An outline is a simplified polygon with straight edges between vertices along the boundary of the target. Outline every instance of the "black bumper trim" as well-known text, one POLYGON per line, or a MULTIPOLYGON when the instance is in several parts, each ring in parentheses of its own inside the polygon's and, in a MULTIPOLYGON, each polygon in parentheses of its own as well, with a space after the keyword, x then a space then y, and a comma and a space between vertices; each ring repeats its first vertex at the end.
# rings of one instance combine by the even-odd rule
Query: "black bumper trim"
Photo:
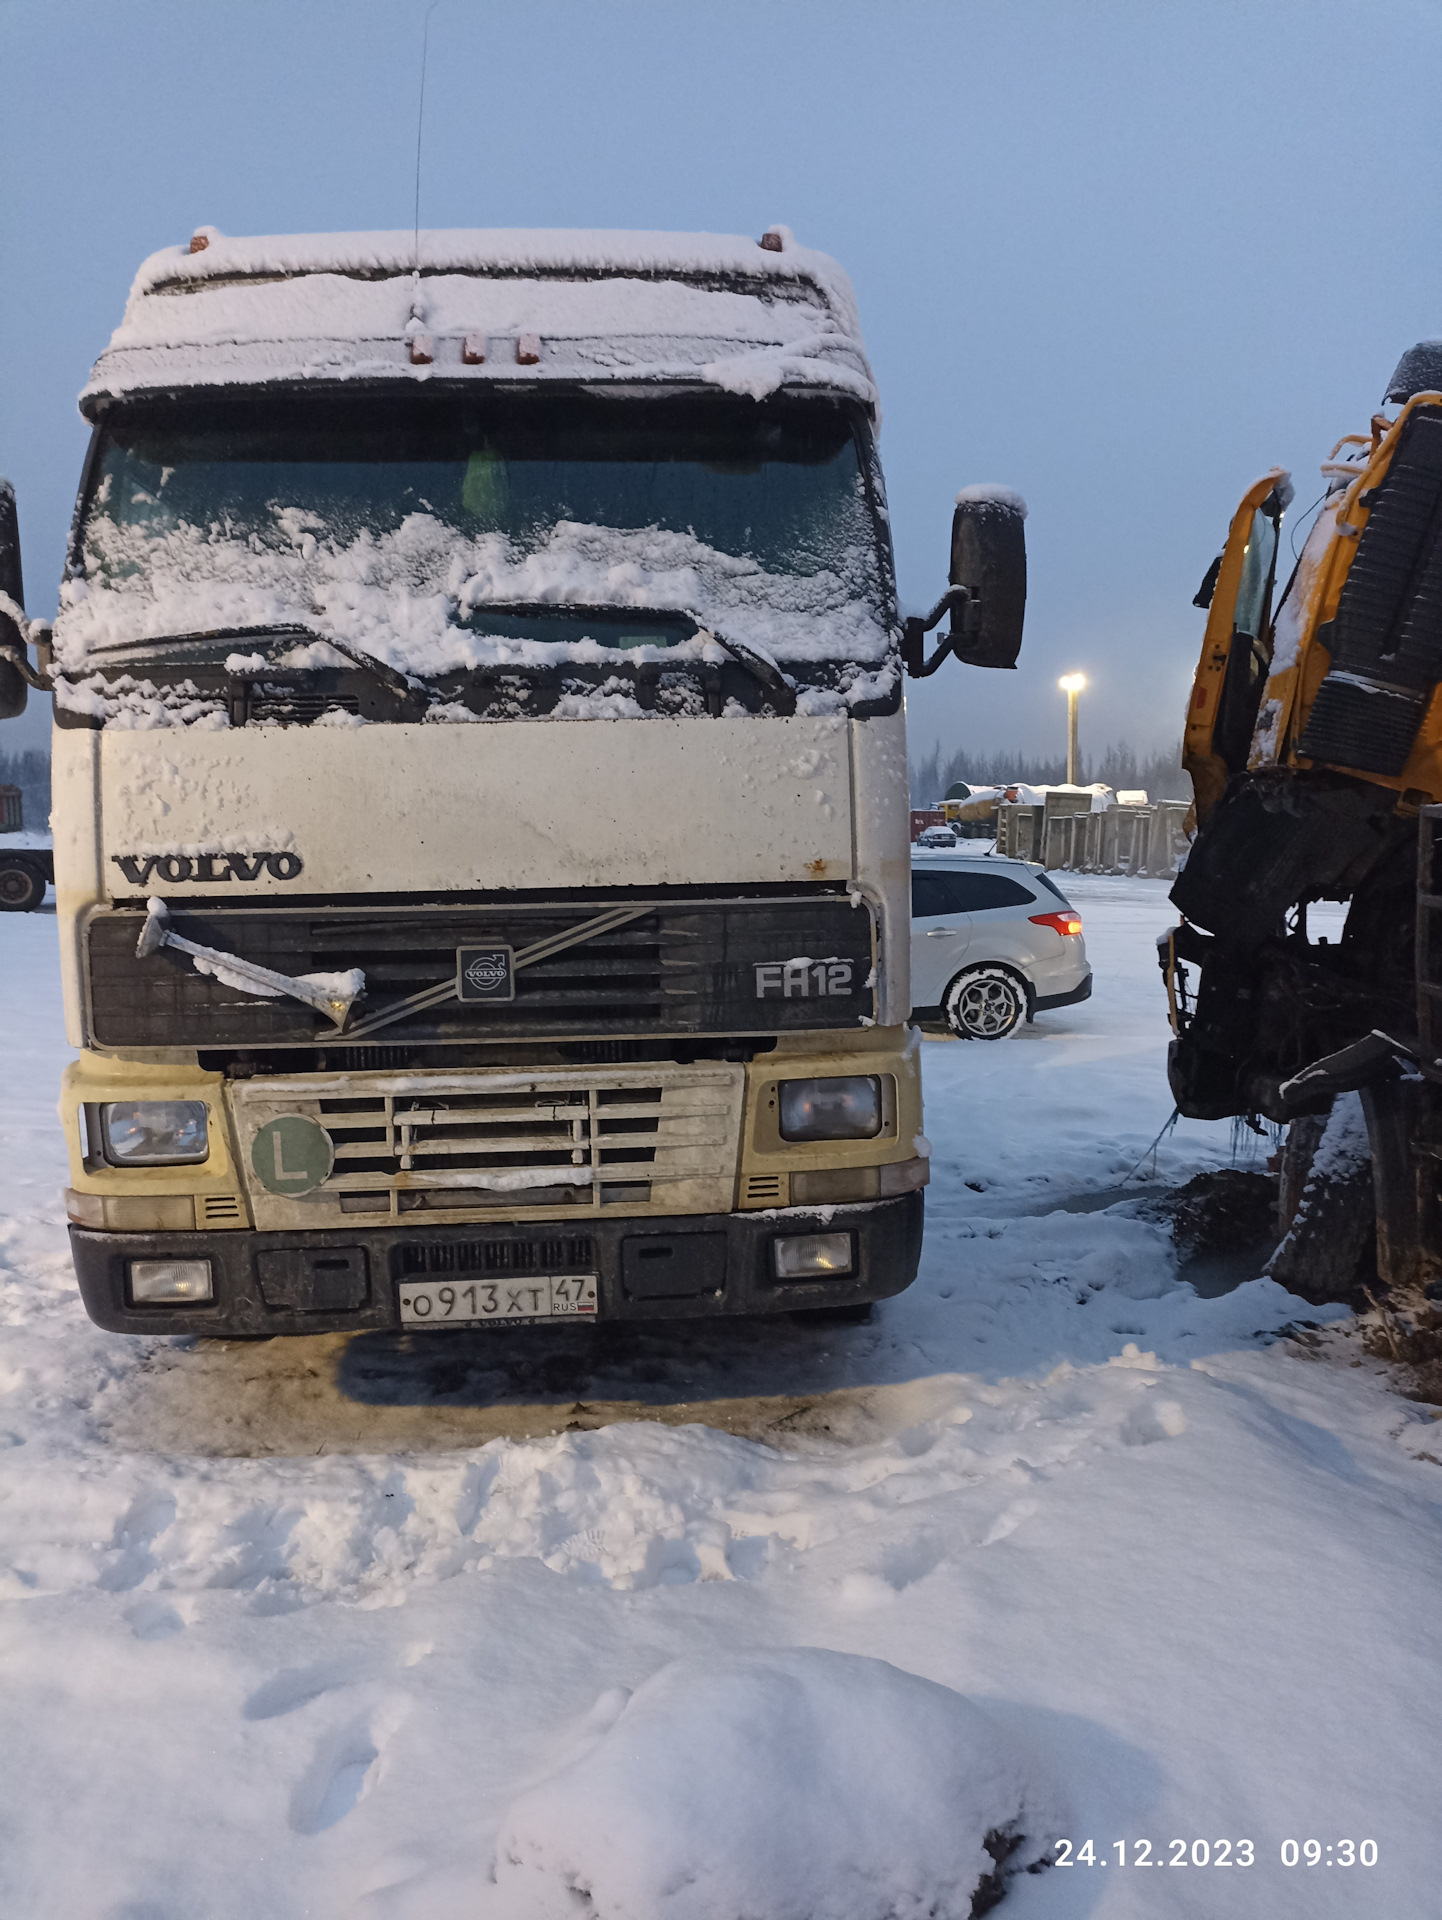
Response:
MULTIPOLYGON (((521 1273, 524 1248, 583 1235, 593 1243, 600 1319, 608 1321, 753 1315, 858 1304, 894 1296, 909 1286, 918 1271, 925 1204, 919 1192, 863 1205, 744 1213, 436 1226, 303 1232, 117 1233, 70 1227, 72 1253, 82 1300, 92 1321, 110 1331, 143 1335, 264 1336, 398 1328, 402 1248, 511 1246, 521 1273), (677 1297, 627 1297, 625 1241, 702 1236, 708 1271, 716 1270, 716 1235, 726 1239, 719 1289, 677 1297), (126 1278, 130 1259, 209 1258, 216 1298, 208 1305, 135 1307, 129 1303, 126 1278), (854 1271, 843 1278, 780 1284, 771 1278, 770 1244, 778 1235, 843 1231, 854 1235, 854 1271), (267 1306, 260 1275, 275 1272, 275 1256, 289 1254, 288 1266, 338 1274, 343 1254, 346 1275, 366 1274, 359 1306, 267 1306)), ((302 1277, 288 1291, 292 1302, 308 1297, 302 1277)), ((309 1298, 323 1301, 326 1282, 312 1288, 309 1298)), ((678 1260, 684 1264, 687 1248, 678 1243, 678 1260)))
POLYGON ((1036 997, 1033 1002, 1033 1012, 1054 1010, 1081 1003, 1092 997, 1093 977, 1089 972, 1078 987, 1064 994, 1036 997))

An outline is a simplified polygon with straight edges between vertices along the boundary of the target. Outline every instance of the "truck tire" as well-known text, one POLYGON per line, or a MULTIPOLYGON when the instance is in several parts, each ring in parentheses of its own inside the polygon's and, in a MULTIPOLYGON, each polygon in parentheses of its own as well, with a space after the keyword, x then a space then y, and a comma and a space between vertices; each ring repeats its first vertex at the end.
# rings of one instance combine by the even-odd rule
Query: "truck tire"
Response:
POLYGON ((31 863, 15 856, 0 856, 0 910, 19 912, 30 911, 40 906, 45 896, 46 881, 42 873, 31 863))
POLYGON ((1008 969, 999 965, 982 965, 964 971, 956 977, 946 991, 943 1004, 947 1021, 953 1033, 960 1039, 996 1040, 1010 1035, 1025 1018, 1028 1010, 1028 996, 1023 982, 1008 969))
POLYGON ((1361 1308, 1369 1276, 1374 1278, 1377 1223, 1370 1146, 1358 1094, 1340 1094, 1319 1129, 1312 1120, 1293 1120, 1287 1143, 1296 1164, 1289 1168, 1285 1149, 1283 1169, 1288 1201, 1300 1185, 1295 1211, 1265 1270, 1268 1276, 1312 1304, 1339 1303, 1361 1308))

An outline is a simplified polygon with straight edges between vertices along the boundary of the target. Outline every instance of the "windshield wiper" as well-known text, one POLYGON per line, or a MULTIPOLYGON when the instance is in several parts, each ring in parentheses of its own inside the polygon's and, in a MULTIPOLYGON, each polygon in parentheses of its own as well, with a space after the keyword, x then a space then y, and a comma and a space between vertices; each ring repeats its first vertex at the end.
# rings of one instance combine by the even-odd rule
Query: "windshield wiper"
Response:
MULTIPOLYGON (((285 622, 272 625, 218 630, 214 633, 176 636, 178 640, 277 638, 290 634, 301 635, 308 639, 321 642, 370 674, 395 693, 408 696, 415 691, 416 684, 411 678, 365 651, 318 628, 299 622, 285 622)), ((326 670, 318 667, 300 667, 285 670, 312 673, 326 670)))
POLYGON ((697 621, 697 638, 713 640, 731 654, 736 661, 752 675, 769 695, 778 712, 785 716, 794 715, 797 709, 796 687, 781 671, 775 662, 712 627, 705 627, 696 615, 688 615, 697 621))
MULTIPOLYGON (((374 656, 327 632, 303 622, 288 620, 269 624, 194 631, 146 637, 144 641, 135 644, 151 648, 162 645, 180 646, 227 641, 272 640, 291 636, 324 643, 398 695, 410 698, 417 690, 418 682, 374 656)), ((283 667, 276 663, 268 663, 265 667, 248 670, 237 678, 262 678, 267 674, 311 674, 331 670, 316 666, 283 667)))
MULTIPOLYGON (((717 630, 691 609, 667 609, 617 604, 592 604, 555 602, 486 602, 467 609, 468 616, 483 621, 487 614, 510 619, 568 619, 580 622, 592 620, 612 627, 622 625, 673 627, 684 622, 693 628, 690 638, 716 642, 759 683, 779 712, 788 716, 796 712, 796 688, 771 658, 717 630)), ((496 670, 486 665, 471 671, 488 672, 496 670)), ((509 662, 505 670, 517 670, 509 662)), ((623 656, 626 649, 616 649, 623 656)))

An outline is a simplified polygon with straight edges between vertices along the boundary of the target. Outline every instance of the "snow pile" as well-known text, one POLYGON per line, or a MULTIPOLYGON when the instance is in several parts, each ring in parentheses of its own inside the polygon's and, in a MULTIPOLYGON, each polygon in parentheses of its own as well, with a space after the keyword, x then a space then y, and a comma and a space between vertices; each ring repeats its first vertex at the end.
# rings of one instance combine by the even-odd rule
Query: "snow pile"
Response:
POLYGON ((175 728, 218 731, 229 727, 229 714, 222 698, 202 695, 191 680, 165 686, 124 672, 113 678, 96 671, 71 680, 61 673, 55 677, 55 702, 60 708, 95 719, 118 730, 157 731, 175 728))
POLYGON ((510 1912, 532 1920, 836 1920, 967 1920, 975 1892, 1004 1866, 1008 1875, 1044 1860, 1060 1824, 998 1726, 960 1694, 879 1660, 806 1647, 759 1654, 673 1661, 632 1693, 618 1687, 603 1694, 552 1772, 520 1794, 502 1818, 494 1871, 510 1912))
MULTIPOLYGON (((830 1847, 875 1831, 849 1763, 894 1807, 893 1776, 934 1809, 915 1750, 957 1752, 965 1764, 951 1807, 999 1820, 975 1795, 1014 1764, 977 1722, 906 1704, 926 1734, 897 1759, 893 1689, 916 1675, 980 1705, 1065 1799, 1066 1836, 1098 1862, 1015 1878, 998 1915, 1017 1920, 1393 1920, 1436 1910, 1435 1784, 1442 1759, 1435 1591, 1442 1522, 1439 1410, 1399 1398, 1348 1318, 1258 1278, 1211 1299, 1188 1286, 1145 1194, 1229 1161, 1230 1127, 1183 1120, 1143 1158, 1171 1109, 1154 937, 1176 918, 1159 881, 1075 875, 1097 992, 997 1045, 922 1045, 933 1170, 920 1278, 858 1328, 791 1319, 237 1342, 108 1336, 83 1316, 57 1199, 68 1161, 53 1109, 64 1045, 53 918, 0 915, 0 959, 27 991, 0 1000, 8 1097, 0 1112, 0 1802, 0 1914, 120 1920, 540 1920, 574 1840, 596 1836, 588 1869, 645 1876, 646 1859, 603 1850, 609 1772, 668 1797, 707 1764, 676 1718, 704 1717, 717 1768, 750 1724, 761 1730, 751 1762, 805 1841, 835 1792, 830 1847), (803 1643, 899 1668, 874 1694, 818 1682, 819 1757, 781 1708, 773 1649, 803 1643), (1309 1837, 1377 1843, 1376 1867, 1287 1868, 1280 1847, 1309 1837), (501 1837, 525 1828, 558 1866, 495 1866, 501 1837), (1184 1841, 1186 1867, 1132 1868, 1139 1840, 1160 1864, 1184 1841), (527 1815, 547 1793, 558 1819, 538 1832, 527 1815)), ((920 1823, 900 1809, 886 1861, 898 1913, 920 1823)), ((735 1795, 715 1791, 666 1857, 735 1816, 735 1795)), ((647 1846, 657 1821, 627 1804, 619 1839, 647 1846)), ((1038 1845, 1046 1809, 1027 1798, 1038 1845)))
POLYGON ((458 231, 411 233, 324 234, 233 239, 203 228, 198 249, 166 248, 141 264, 123 317, 81 398, 87 409, 99 398, 159 388, 291 380, 404 379, 646 381, 714 385, 759 397, 782 385, 845 393, 874 408, 876 397, 848 279, 836 262, 775 228, 773 248, 742 236, 632 232, 458 231), (410 357, 417 335, 427 342, 424 358, 410 357))

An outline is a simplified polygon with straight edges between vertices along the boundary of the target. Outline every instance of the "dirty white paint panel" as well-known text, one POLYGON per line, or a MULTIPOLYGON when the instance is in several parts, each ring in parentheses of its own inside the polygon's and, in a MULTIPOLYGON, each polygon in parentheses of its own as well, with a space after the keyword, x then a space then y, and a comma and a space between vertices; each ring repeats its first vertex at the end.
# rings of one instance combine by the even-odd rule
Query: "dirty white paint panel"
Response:
POLYGON ((585 720, 445 728, 418 725, 168 733, 105 731, 99 738, 102 889, 110 895, 213 893, 222 861, 203 879, 174 879, 152 868, 139 890, 118 865, 121 858, 171 857, 173 869, 204 854, 282 852, 300 856, 301 868, 286 880, 263 868, 252 880, 225 883, 255 894, 790 882, 850 879, 853 853, 849 728, 843 718, 585 720))

